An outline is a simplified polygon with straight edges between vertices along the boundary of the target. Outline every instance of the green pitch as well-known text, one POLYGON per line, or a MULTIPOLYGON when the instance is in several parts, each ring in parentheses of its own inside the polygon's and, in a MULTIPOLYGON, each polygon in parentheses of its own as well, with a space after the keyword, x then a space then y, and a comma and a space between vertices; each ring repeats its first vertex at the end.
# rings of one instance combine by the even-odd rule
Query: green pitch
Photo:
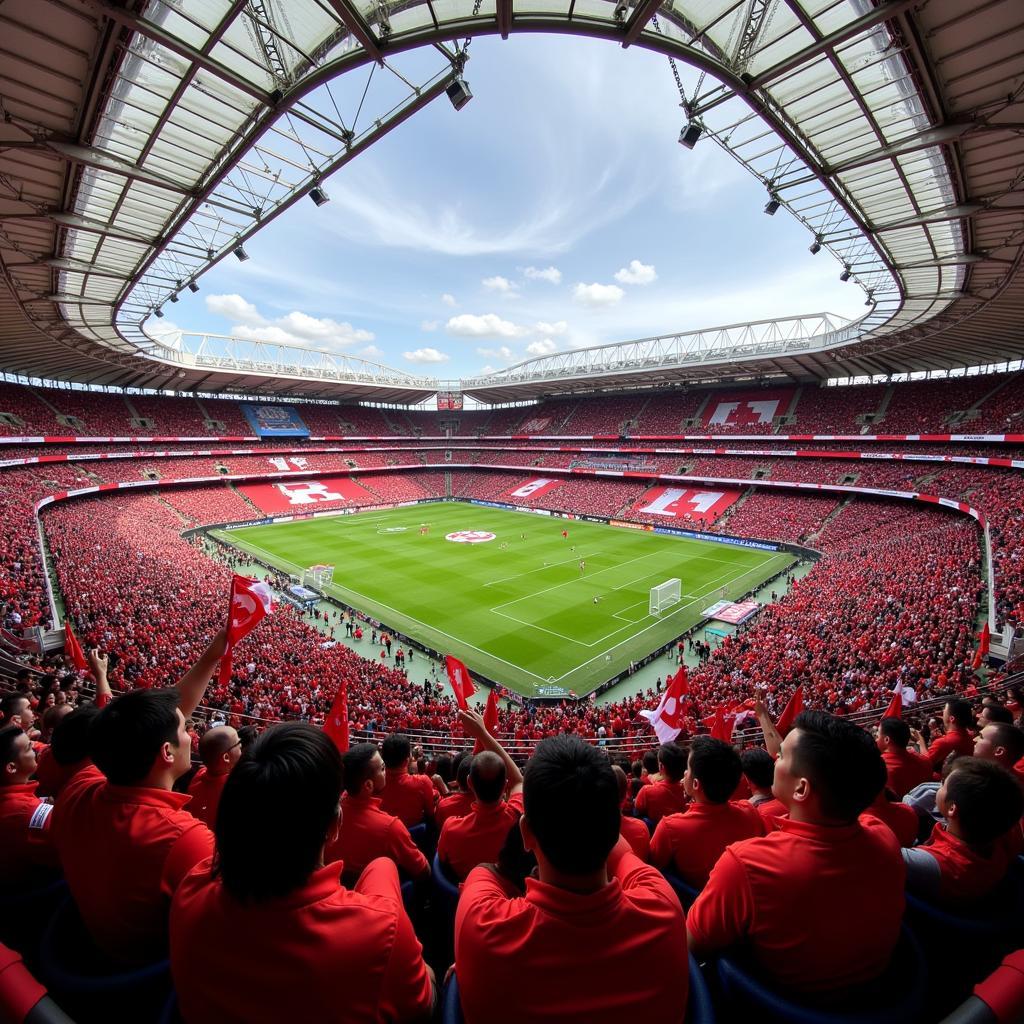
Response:
MULTIPOLYGON (((723 586, 728 597, 738 597, 795 560, 792 555, 683 539, 654 533, 487 508, 463 503, 442 503, 217 532, 218 537, 290 573, 321 563, 335 566, 332 595, 431 648, 460 657, 469 667, 526 695, 559 695, 571 689, 582 696, 703 618, 701 610, 720 599, 723 586), (677 576, 682 582, 682 600, 657 617, 649 614, 649 588, 677 576), (445 536, 458 531, 493 533, 495 539, 480 543, 455 543, 445 536)), ((376 657, 366 637, 362 643, 366 657, 376 657)))

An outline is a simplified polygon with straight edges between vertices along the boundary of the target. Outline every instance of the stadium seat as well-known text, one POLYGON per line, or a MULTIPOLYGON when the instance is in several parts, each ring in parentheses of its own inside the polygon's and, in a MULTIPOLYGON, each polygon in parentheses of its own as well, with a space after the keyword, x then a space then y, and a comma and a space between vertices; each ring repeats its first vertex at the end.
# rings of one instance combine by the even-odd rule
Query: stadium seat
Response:
POLYGON ((862 998, 856 995, 843 999, 841 1009, 822 1006, 774 990, 757 977, 750 964, 740 955, 720 956, 715 962, 718 980, 725 1006, 723 1015, 730 1020, 755 1019, 761 1024, 910 1024, 921 1017, 926 998, 927 967, 921 947, 912 933, 904 926, 891 963, 883 976, 865 987, 862 998))
POLYGON ((665 878, 676 893, 684 909, 688 909, 694 902, 699 894, 699 890, 689 885, 674 872, 666 869, 663 873, 665 878))
POLYGON ((0 942, 20 952, 31 968, 36 968, 39 947, 44 930, 50 919, 68 895, 68 889, 63 877, 38 882, 35 886, 0 889, 0 942))
POLYGON ((434 898, 445 913, 450 923, 454 923, 455 910, 459 899, 460 891, 459 885, 450 879, 439 859, 435 852, 432 862, 432 877, 434 898))
POLYGON ((456 974, 452 972, 444 987, 441 998, 441 1024, 463 1024, 464 1019, 461 1006, 458 983, 456 974))
POLYGON ((415 885, 413 881, 408 880, 401 883, 401 894, 404 907, 408 915, 412 918, 415 907, 415 885))
POLYGON ((40 958, 40 973, 45 983, 79 1024, 110 1021, 112 1006, 116 1006, 119 1018, 142 1024, 159 1019, 171 989, 170 964, 166 959, 139 967, 127 968, 110 960, 96 947, 81 920, 73 900, 69 896, 54 915, 43 936, 40 958))

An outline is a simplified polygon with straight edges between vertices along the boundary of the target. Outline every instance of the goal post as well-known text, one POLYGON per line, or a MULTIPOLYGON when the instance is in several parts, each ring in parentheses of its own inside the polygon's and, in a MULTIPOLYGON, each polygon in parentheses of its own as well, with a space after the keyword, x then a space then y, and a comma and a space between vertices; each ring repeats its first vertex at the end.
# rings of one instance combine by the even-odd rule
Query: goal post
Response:
POLYGON ((681 599, 681 581, 677 578, 673 578, 651 588, 649 603, 649 615, 658 615, 668 608, 678 603, 681 599))
POLYGON ((319 564, 311 566, 303 571, 301 582, 304 587, 321 590, 333 581, 334 570, 334 566, 330 565, 319 564))

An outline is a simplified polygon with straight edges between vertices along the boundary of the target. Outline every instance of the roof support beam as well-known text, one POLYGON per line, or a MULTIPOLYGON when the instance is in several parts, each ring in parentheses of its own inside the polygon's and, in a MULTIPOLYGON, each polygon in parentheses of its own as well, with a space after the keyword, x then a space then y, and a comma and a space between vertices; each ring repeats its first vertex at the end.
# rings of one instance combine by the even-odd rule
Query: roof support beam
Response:
POLYGON ((918 226, 945 221, 962 219, 971 217, 985 209, 984 204, 967 202, 960 204, 925 212, 916 216, 878 225, 872 225, 871 230, 876 233, 918 226))
POLYGON ((513 9, 513 0, 496 0, 496 17, 499 32, 503 40, 508 38, 512 23, 513 9))
POLYGON ((625 34, 622 44, 623 48, 627 48, 638 39, 646 26, 662 4, 663 0, 642 0, 634 9, 625 27, 625 34))
POLYGON ((370 57, 379 64, 383 64, 384 59, 381 44, 362 15, 345 0, 327 0, 330 7, 359 42, 370 57))
POLYGON ((126 161, 121 160, 112 154, 90 147, 62 141, 49 140, 43 145, 64 158, 79 164, 135 180, 186 196, 194 195, 194 191, 189 185, 175 181, 126 161))

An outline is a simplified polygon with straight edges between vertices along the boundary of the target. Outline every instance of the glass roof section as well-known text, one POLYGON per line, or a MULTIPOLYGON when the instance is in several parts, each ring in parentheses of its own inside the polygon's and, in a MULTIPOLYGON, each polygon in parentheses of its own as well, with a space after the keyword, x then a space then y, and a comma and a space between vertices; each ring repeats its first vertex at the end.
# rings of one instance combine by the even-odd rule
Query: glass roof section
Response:
MULTIPOLYGON (((972 208, 959 205, 947 148, 968 126, 934 124, 891 16, 911 5, 905 0, 667 0, 421 0, 190 0, 187 6, 152 0, 141 17, 99 0, 102 13, 134 32, 111 82, 91 147, 49 143, 82 167, 72 207, 51 217, 65 226, 57 296, 65 319, 78 333, 122 352, 143 353, 174 365, 190 354, 141 329, 144 322, 182 289, 393 127, 436 99, 462 71, 474 34, 546 30, 584 34, 644 47, 695 66, 701 73, 692 96, 679 84, 681 105, 699 145, 720 145, 765 185, 765 198, 807 225, 809 243, 829 251, 866 294, 868 313, 851 326, 821 319, 821 334, 799 338, 799 348, 820 351, 931 320, 959 296, 964 278, 964 220, 972 208), (389 63, 389 55, 433 44, 438 70, 424 81, 409 82, 389 63)), ((282 354, 282 365, 310 367, 307 358, 282 354)))

